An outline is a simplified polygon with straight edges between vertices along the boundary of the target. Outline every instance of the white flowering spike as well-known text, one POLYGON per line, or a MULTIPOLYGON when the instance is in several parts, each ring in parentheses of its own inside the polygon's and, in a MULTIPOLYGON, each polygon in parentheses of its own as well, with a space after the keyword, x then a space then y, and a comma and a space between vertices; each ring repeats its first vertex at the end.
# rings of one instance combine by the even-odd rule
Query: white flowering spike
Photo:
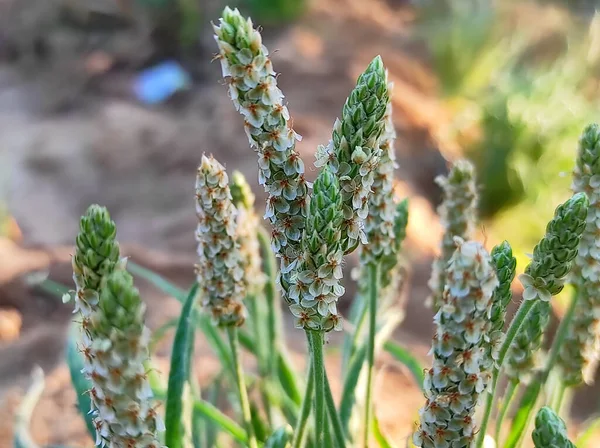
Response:
POLYGON ((244 276, 243 280, 245 289, 249 293, 259 293, 265 283, 265 277, 262 270, 262 263, 258 238, 258 230, 260 226, 259 218, 255 212, 254 207, 255 197, 243 174, 238 171, 234 171, 232 175, 232 181, 230 187, 233 202, 238 211, 237 224, 237 238, 240 248, 240 252, 242 260, 242 266, 244 270, 244 276))
POLYGON ((131 447, 148 448, 161 446, 156 436, 156 432, 164 430, 162 422, 158 416, 152 401, 152 391, 146 374, 145 363, 149 358, 148 345, 150 334, 148 328, 144 324, 145 307, 129 273, 124 270, 117 270, 103 278, 98 307, 90 316, 91 324, 84 338, 83 352, 87 358, 84 371, 93 385, 90 393, 93 406, 96 410, 95 422, 97 433, 96 445, 112 447, 131 447))
POLYGON ((445 287, 439 310, 434 319, 436 330, 432 347, 434 358, 433 367, 426 372, 424 384, 426 403, 420 411, 420 425, 412 439, 416 446, 426 448, 455 447, 470 447, 477 433, 473 416, 480 397, 484 391, 493 371, 485 369, 485 358, 489 341, 487 337, 491 324, 489 318, 492 307, 492 295, 498 284, 495 269, 490 256, 480 243, 455 238, 457 249, 450 259, 446 272, 445 287))
POLYGON ((285 294, 290 284, 290 272, 294 269, 302 250, 300 246, 305 221, 308 190, 309 186, 304 177, 304 164, 295 148, 295 142, 301 138, 292 128, 289 112, 283 101, 284 96, 277 86, 277 80, 267 49, 263 44, 260 33, 254 29, 251 20, 243 18, 237 9, 225 8, 218 26, 214 26, 215 39, 218 44, 222 73, 229 85, 229 94, 236 108, 244 117, 246 133, 251 146, 258 154, 259 180, 268 194, 265 218, 272 224, 272 246, 281 263, 280 282, 285 294))
POLYGON ((337 308, 337 302, 345 291, 341 284, 343 252, 341 245, 342 199, 338 182, 336 176, 326 166, 316 179, 309 209, 309 215, 303 237, 303 245, 304 251, 299 268, 292 278, 293 282, 289 292, 290 299, 294 302, 290 305, 290 310, 296 318, 296 328, 327 331, 341 330, 341 316, 337 308))
POLYGON ((543 340, 544 331, 549 319, 551 309, 550 298, 562 291, 566 277, 571 270, 585 225, 588 212, 588 200, 584 193, 577 193, 564 203, 557 207, 554 217, 547 225, 545 235, 535 247, 532 259, 519 279, 524 287, 523 300, 533 300, 537 302, 531 310, 509 348, 504 365, 508 377, 515 382, 527 381, 539 366, 538 352, 543 340))
POLYGON ((600 128, 596 123, 586 127, 579 141, 579 150, 573 177, 573 192, 584 192, 589 197, 590 205, 586 226, 581 238, 577 257, 575 258, 571 281, 577 289, 578 300, 567 336, 562 346, 558 362, 563 371, 563 381, 568 385, 577 386, 585 382, 589 384, 593 382, 600 354, 600 297, 597 292, 600 288, 600 128))
MULTIPOLYGON (((344 217, 341 236, 344 253, 351 253, 360 242, 365 243, 364 222, 369 213, 369 201, 382 150, 380 140, 386 126, 386 111, 389 117, 391 111, 388 107, 390 100, 390 95, 386 72, 381 58, 377 56, 359 77, 355 87, 345 102, 342 113, 342 119, 337 119, 333 128, 332 137, 327 146, 317 147, 315 166, 319 167, 327 165, 338 179, 342 193, 344 208, 344 217)), ((388 129, 385 139, 393 138, 392 130, 388 129)), ((393 205, 388 211, 393 215, 393 205)), ((394 225, 390 225, 389 232, 394 225)))
MULTIPOLYGON (((379 163, 375 171, 371 188, 372 192, 369 198, 369 212, 363 224, 367 239, 367 244, 363 244, 360 249, 360 257, 363 264, 381 261, 383 257, 397 256, 394 251, 395 245, 395 235, 394 228, 397 212, 394 191, 394 171, 397 167, 394 145, 396 135, 392 118, 392 105, 389 101, 384 119, 385 127, 379 142, 381 153, 379 163)), ((390 86, 388 90, 392 91, 390 86)))
POLYGON ((79 233, 76 239, 76 250, 72 260, 74 279, 76 286, 75 309, 80 315, 83 334, 84 373, 91 382, 90 396, 97 435, 96 445, 115 447, 160 447, 155 433, 163 428, 152 404, 152 397, 143 363, 148 359, 147 344, 148 333, 143 320, 144 306, 129 274, 123 270, 124 265, 116 238, 116 227, 107 210, 97 205, 91 205, 81 219, 79 233))
POLYGON ((237 225, 237 210, 233 204, 228 182, 228 176, 223 166, 211 156, 210 158, 203 155, 201 164, 198 169, 196 185, 197 204, 196 209, 199 222, 196 234, 199 260, 196 270, 201 291, 202 305, 210 313, 214 323, 221 326, 242 325, 245 320, 246 312, 243 301, 245 295, 243 262, 236 233, 237 225))
POLYGON ((431 295, 427 302, 427 306, 432 306, 436 312, 439 308, 445 287, 444 281, 447 264, 454 251, 454 237, 459 237, 463 239, 468 239, 472 236, 477 219, 477 192, 475 178, 475 169, 469 161, 459 159, 451 169, 448 177, 439 176, 436 180, 443 190, 443 201, 438 210, 444 233, 442 241, 440 254, 433 263, 431 277, 428 284, 431 290, 431 295))

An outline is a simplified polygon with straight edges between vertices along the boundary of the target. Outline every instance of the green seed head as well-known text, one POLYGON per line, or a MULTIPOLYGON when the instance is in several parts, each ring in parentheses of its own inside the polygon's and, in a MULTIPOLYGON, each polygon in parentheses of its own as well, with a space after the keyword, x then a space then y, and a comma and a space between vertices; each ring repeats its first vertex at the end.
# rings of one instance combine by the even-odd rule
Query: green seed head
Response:
POLYGON ((360 241, 366 241, 362 226, 369 213, 369 199, 382 152, 380 139, 386 127, 386 113, 390 99, 387 77, 381 58, 377 56, 359 77, 355 87, 347 99, 342 112, 342 119, 335 122, 331 139, 327 146, 320 146, 317 150, 315 166, 319 167, 327 165, 338 178, 343 197, 344 221, 342 229, 342 246, 345 253, 349 253, 356 249, 360 241))
POLYGON ((565 423, 553 410, 544 405, 537 413, 535 421, 535 428, 532 434, 533 441, 536 448, 575 448, 575 445, 569 440, 565 423))
POLYGON ((241 208, 250 209, 254 208, 255 197, 250 186, 242 173, 238 171, 234 171, 232 174, 232 181, 230 187, 233 202, 237 209, 241 208))

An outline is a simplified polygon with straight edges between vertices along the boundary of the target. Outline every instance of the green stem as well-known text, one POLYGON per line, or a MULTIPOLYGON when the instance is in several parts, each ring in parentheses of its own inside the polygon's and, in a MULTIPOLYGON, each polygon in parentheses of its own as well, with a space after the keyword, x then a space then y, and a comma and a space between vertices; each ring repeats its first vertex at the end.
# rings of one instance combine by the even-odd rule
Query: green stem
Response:
POLYGON ((238 389, 241 408, 245 427, 248 434, 248 442, 249 448, 258 448, 257 440, 254 433, 248 396, 243 372, 240 357, 239 343, 237 331, 238 331, 237 327, 229 326, 227 329, 234 367, 234 372, 238 389))
POLYGON ((368 296, 369 304, 369 326, 367 352, 367 379, 365 403, 364 416, 364 447, 368 448, 369 437, 370 429, 372 400, 373 378, 375 351, 376 317, 377 311, 377 299, 379 290, 380 270, 379 262, 368 265, 369 279, 369 292, 368 296))
POLYGON ((234 421, 209 402, 197 398, 194 403, 194 410, 220 427, 242 444, 248 444, 248 436, 245 430, 234 421))
POLYGON ((308 382, 307 380, 305 395, 303 400, 299 419, 294 432, 294 438, 292 444, 292 448, 301 448, 303 445, 304 434, 306 429, 312 406, 314 387, 314 377, 312 365, 310 361, 308 372, 308 382))
POLYGON ((339 448, 343 448, 346 446, 344 434, 341 423, 335 404, 328 379, 325 374, 325 393, 326 405, 328 409, 328 413, 330 419, 336 446, 339 448))
MULTIPOLYGON (((524 322, 527 316, 536 302, 535 300, 529 300, 523 302, 519 308, 508 329, 505 340, 501 347, 497 365, 501 368, 510 347, 519 330, 524 322)), ((484 443, 487 427, 490 417, 493 404, 496 399, 498 378, 499 376, 499 369, 497 368, 493 371, 491 387, 486 397, 484 412, 484 416, 480 427, 476 445, 477 448, 482 448, 484 443)))
POLYGON ((502 400, 501 406, 496 422, 495 436, 494 438, 498 447, 501 446, 500 441, 500 437, 502 428, 502 424, 504 419, 512 404, 515 397, 515 392, 517 391, 519 383, 514 381, 510 381, 505 392, 504 396, 502 400))
POLYGON ((315 407, 314 411, 315 425, 315 441, 317 446, 323 446, 324 428, 324 421, 326 417, 325 410, 324 390, 325 380, 325 371, 323 350, 324 338, 324 333, 320 331, 313 331, 307 330, 311 342, 309 347, 311 354, 312 364, 314 379, 314 387, 315 407))
POLYGON ((559 381, 553 395, 551 407, 559 416, 560 414, 561 406, 562 406, 565 394, 567 388, 564 382, 559 380, 559 381))

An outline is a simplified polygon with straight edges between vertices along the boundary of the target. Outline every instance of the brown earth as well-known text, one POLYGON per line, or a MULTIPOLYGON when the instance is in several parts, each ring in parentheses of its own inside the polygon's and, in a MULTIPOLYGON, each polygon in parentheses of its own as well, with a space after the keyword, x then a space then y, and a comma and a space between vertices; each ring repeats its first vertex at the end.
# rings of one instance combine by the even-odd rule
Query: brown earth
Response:
MULTIPOLYGON (((72 311, 57 298, 25 283, 24 274, 41 271, 56 281, 71 286, 69 256, 79 217, 91 202, 106 205, 117 223, 125 253, 137 262, 153 269, 183 287, 193 280, 195 219, 192 191, 196 166, 203 152, 215 154, 231 170, 242 170, 253 183, 260 208, 264 197, 256 182, 255 155, 249 150, 241 121, 221 85, 218 65, 209 63, 213 49, 209 29, 205 30, 206 44, 192 70, 198 81, 191 91, 164 105, 151 108, 137 104, 128 91, 134 70, 148 51, 143 29, 114 35, 101 53, 86 50, 80 35, 65 35, 52 24, 55 2, 22 1, 24 11, 35 11, 21 28, 6 28, 24 48, 31 48, 31 36, 46 33, 60 58, 40 61, 29 55, 16 62, 0 62, 0 192, 6 191, 9 208, 19 227, 19 245, 0 239, 0 448, 11 445, 14 412, 35 365, 47 372, 46 389, 34 414, 31 431, 37 444, 91 445, 74 405, 75 398, 62 357, 72 311), (123 69, 104 72, 113 62, 130 61, 123 69)), ((332 126, 355 79, 373 56, 382 54, 395 85, 394 101, 400 188, 411 198, 411 218, 405 252, 410 266, 406 320, 394 337, 425 360, 432 331, 431 314, 423 308, 431 260, 439 242, 440 228, 433 210, 439 193, 432 180, 446 169, 446 159, 456 156, 458 150, 438 137, 439 123, 449 118, 435 98, 435 80, 427 67, 423 45, 410 36, 411 11, 398 1, 320 0, 300 22, 283 29, 265 29, 265 41, 272 50, 280 85, 287 97, 296 130, 305 138, 297 145, 309 168, 316 145, 327 142, 332 126)), ((384 355, 379 359, 375 401, 383 429, 397 445, 403 447, 423 398, 406 370, 384 355)), ((179 305, 141 280, 138 285, 148 305, 148 325, 154 329, 179 313, 179 305)), ((208 380, 219 368, 205 344, 196 344, 201 380, 208 380)), ((340 392, 339 364, 332 339, 328 367, 335 395, 340 392)), ((303 367, 303 338, 289 325, 288 339, 299 367, 303 367)), ((314 177, 316 170, 308 168, 308 177, 314 177)), ((168 343, 160 355, 168 355, 168 343)))

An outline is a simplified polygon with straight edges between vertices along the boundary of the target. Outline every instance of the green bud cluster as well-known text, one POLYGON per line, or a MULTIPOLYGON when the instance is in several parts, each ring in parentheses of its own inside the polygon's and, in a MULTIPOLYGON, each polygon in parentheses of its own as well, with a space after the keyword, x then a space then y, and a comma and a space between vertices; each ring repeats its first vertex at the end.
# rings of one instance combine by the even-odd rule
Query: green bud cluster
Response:
MULTIPOLYGON (((388 108, 390 98, 386 72, 381 58, 377 56, 359 77, 355 87, 346 101, 342 111, 342 118, 335 121, 331 139, 327 146, 319 146, 316 155, 315 166, 319 167, 327 165, 338 178, 342 193, 344 218, 341 231, 342 248, 346 254, 352 252, 360 242, 366 244, 366 237, 364 229, 364 222, 369 214, 369 201, 382 151, 380 140, 386 127, 386 111, 391 112, 388 108)), ((387 208, 387 213, 393 213, 393 208, 387 208)), ((388 128, 387 140, 392 136, 388 128)), ((388 230, 388 236, 391 231, 391 226, 388 230)))
POLYGON ((458 160, 451 169, 447 177, 439 176, 436 180, 443 190, 443 201, 438 210, 442 226, 444 230, 440 254, 433 263, 431 277, 428 284, 431 290, 431 295, 428 299, 427 305, 438 311, 445 286, 444 281, 447 264, 455 249, 454 238, 459 237, 463 239, 471 239, 477 220, 477 192, 475 178, 475 169, 469 161, 463 160, 458 160))
POLYGON ((420 425, 413 437, 414 445, 425 448, 454 447, 470 447, 476 435, 476 425, 473 417, 480 397, 489 381, 492 371, 487 369, 486 355, 489 343, 487 336, 491 325, 489 318, 492 307, 492 296, 498 285, 495 269, 490 256, 480 243, 466 242, 457 237, 456 242, 457 247, 448 264, 441 306, 434 319, 436 330, 432 347, 434 358, 433 367, 426 372, 424 385, 426 404, 420 411, 420 425))
POLYGON ((384 121, 385 125, 379 144, 381 155, 378 166, 374 174, 374 178, 369 199, 369 212, 364 221, 364 227, 368 243, 361 245, 360 252, 361 263, 365 264, 379 262, 384 258, 396 255, 395 248, 395 220, 397 212, 395 197, 393 193, 394 183, 394 171, 397 167, 394 145, 396 135, 392 119, 392 105, 389 101, 384 121))
POLYGON ((221 326, 242 325, 245 320, 246 311, 243 302, 245 294, 243 262, 237 237, 237 211, 232 201, 227 173, 222 165, 212 157, 203 156, 197 175, 196 188, 198 224, 196 235, 199 260, 196 270, 201 291, 203 307, 210 312, 213 322, 221 326))
POLYGON ((544 405, 538 412, 535 419, 535 430, 531 433, 535 448, 576 448, 574 444, 569 440, 565 423, 553 410, 544 405))
POLYGON ((585 382, 589 384, 593 382, 600 354, 600 298, 597 293, 600 287, 600 126, 591 123, 584 131, 579 142, 579 150, 573 177, 573 191, 585 193, 589 199, 590 203, 586 226, 581 238, 578 253, 573 266, 572 281, 577 290, 578 300, 567 336, 562 344, 558 362, 563 372, 563 380, 567 385, 576 386, 585 382))
POLYGON ((519 279, 524 287, 523 300, 536 300, 542 303, 536 304, 530 312, 510 347, 505 364, 507 375, 514 381, 527 381, 538 367, 538 352, 543 340, 543 333, 549 320, 551 308, 549 302, 552 296, 562 291, 566 277, 570 272, 585 225, 588 207, 588 200, 584 193, 577 193, 556 209, 553 219, 548 223, 545 236, 535 247, 532 259, 519 279))
POLYGON ((240 253, 242 260, 242 266, 244 270, 244 288, 249 293, 256 293, 260 291, 265 281, 265 277, 262 271, 260 249, 257 233, 260 225, 259 218, 255 212, 254 207, 255 198, 250 187, 245 178, 239 171, 234 171, 232 175, 232 181, 230 187, 233 203, 237 209, 238 213, 237 222, 237 238, 240 248, 240 253))
POLYGON ((343 220, 342 197, 338 180, 327 166, 319 174, 314 184, 313 194, 310 203, 307 223, 304 230, 302 246, 304 250, 299 267, 295 274, 289 291, 290 309, 296 319, 296 328, 328 331, 341 329, 341 317, 337 309, 337 302, 345 291, 341 284, 343 253, 341 246, 341 224, 343 220))
POLYGON ((84 355, 84 373, 91 383, 90 394, 97 436, 96 445, 105 446, 159 447, 156 432, 164 428, 152 404, 152 395, 143 363, 149 358, 147 348, 149 333, 144 324, 144 306, 130 276, 124 269, 124 260, 120 260, 120 252, 116 237, 116 227, 107 210, 97 205, 91 205, 81 219, 79 233, 76 239, 76 249, 72 262, 76 287, 75 308, 80 313, 83 338, 81 350, 84 355))
POLYGON ((516 273, 516 259, 513 255, 511 246, 506 240, 492 249, 491 254, 492 262, 494 266, 499 283, 492 296, 492 307, 490 317, 490 321, 491 325, 489 335, 490 343, 486 358, 492 367, 497 367, 496 362, 498 361, 499 351, 505 339, 504 328, 507 308, 512 298, 511 285, 516 273))
POLYGON ((305 221, 308 192, 308 184, 304 177, 304 164, 295 148, 295 142, 301 138, 292 128, 288 109, 283 103, 283 94, 277 86, 277 78, 259 32, 253 28, 252 20, 243 18, 237 9, 225 8, 218 26, 213 26, 218 47, 223 76, 229 84, 229 94, 237 110, 244 116, 245 128, 251 146, 258 154, 259 180, 268 194, 265 217, 272 225, 272 247, 281 262, 280 282, 285 292, 289 289, 290 274, 302 252, 301 241, 305 221))

